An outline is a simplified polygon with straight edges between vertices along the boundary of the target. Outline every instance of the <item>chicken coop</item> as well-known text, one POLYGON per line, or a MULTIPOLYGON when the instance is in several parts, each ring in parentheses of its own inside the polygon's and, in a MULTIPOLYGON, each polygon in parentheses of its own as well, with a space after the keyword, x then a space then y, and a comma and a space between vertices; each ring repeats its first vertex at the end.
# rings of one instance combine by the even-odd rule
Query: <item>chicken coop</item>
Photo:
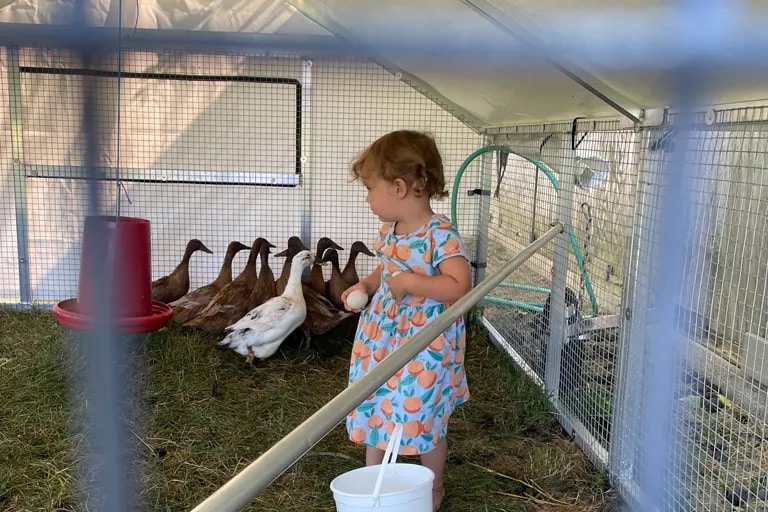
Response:
MULTIPOLYGON (((483 297, 472 311, 499 349, 546 391, 557 420, 627 502, 647 510, 689 511, 764 510, 768 505, 768 236, 768 178, 768 40, 759 22, 768 18, 765 2, 600 1, 448 0, 411 3, 325 0, 192 1, 148 0, 62 2, 0 0, 0 301, 6 309, 50 308, 78 294, 85 217, 95 215, 142 218, 151 221, 151 279, 167 275, 181 262, 189 240, 199 239, 211 253, 196 250, 188 260, 191 289, 216 279, 229 241, 263 238, 273 244, 271 266, 278 277, 283 263, 275 257, 295 235, 313 252, 320 237, 338 243, 341 269, 359 240, 371 250, 380 222, 367 208, 364 188, 349 175, 353 158, 380 135, 405 127, 433 134, 443 157, 449 197, 433 205, 456 224, 469 251, 475 285, 497 275, 500 268, 559 222, 563 230, 483 297)), ((360 276, 375 268, 376 259, 361 252, 354 261, 360 276)), ((235 275, 249 257, 245 249, 234 257, 235 275)))

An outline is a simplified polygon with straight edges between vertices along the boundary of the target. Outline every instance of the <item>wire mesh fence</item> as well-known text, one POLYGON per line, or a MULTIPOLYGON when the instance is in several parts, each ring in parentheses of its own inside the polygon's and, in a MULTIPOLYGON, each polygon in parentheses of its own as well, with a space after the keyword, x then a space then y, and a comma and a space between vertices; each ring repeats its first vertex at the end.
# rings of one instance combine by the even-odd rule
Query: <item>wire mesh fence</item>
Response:
MULTIPOLYGON (((624 264, 631 226, 638 164, 638 134, 630 130, 620 130, 608 123, 594 123, 554 125, 536 128, 517 127, 512 133, 501 133, 495 138, 523 156, 510 156, 504 173, 504 154, 497 158, 499 168, 497 190, 492 199, 489 227, 489 267, 494 268, 531 241, 552 221, 560 218, 560 200, 564 179, 578 183, 565 201, 571 217, 568 238, 570 257, 560 279, 564 279, 565 328, 566 340, 561 350, 557 391, 563 414, 581 426, 583 442, 588 443, 596 462, 606 464, 610 441, 622 282, 626 275, 624 264), (563 162, 560 166, 546 166, 539 162, 563 162), (562 159, 566 153, 575 153, 575 158, 562 159)), ((484 315, 491 328, 542 382, 546 382, 546 367, 552 364, 547 355, 551 328, 552 289, 555 284, 556 248, 552 246, 542 251, 485 300, 484 315)))
MULTIPOLYGON (((626 497, 637 497, 642 472, 649 469, 642 447, 655 442, 643 426, 649 405, 645 395, 655 362, 646 346, 657 309, 673 307, 680 344, 688 348, 675 387, 675 438, 669 458, 665 510, 720 510, 734 505, 758 511, 766 506, 766 345, 768 337, 765 167, 768 148, 768 109, 761 107, 701 112, 691 130, 677 127, 674 115, 661 126, 622 130, 616 121, 585 121, 494 129, 482 136, 392 72, 365 60, 258 53, 193 53, 156 49, 108 54, 86 61, 73 52, 52 48, 0 48, 0 121, 0 188, 0 298, 5 305, 49 305, 78 294, 84 220, 89 211, 150 219, 152 227, 152 278, 168 275, 181 260, 188 240, 200 239, 214 254, 196 253, 190 260, 190 290, 214 280, 230 240, 247 244, 262 235, 283 251, 290 236, 299 236, 313 251, 319 238, 327 235, 343 248, 342 258, 350 257, 352 243, 359 240, 371 247, 379 222, 368 210, 361 185, 350 180, 349 167, 357 152, 383 133, 404 127, 432 131, 442 152, 451 199, 437 204, 439 213, 453 214, 468 248, 478 277, 497 269, 559 219, 569 227, 558 245, 549 246, 514 273, 483 302, 483 320, 493 335, 517 362, 554 395, 559 418, 597 464, 605 467, 626 497), (677 145, 684 146, 683 163, 697 169, 686 198, 692 227, 682 244, 684 273, 678 303, 670 306, 653 297, 663 182, 679 162, 669 160, 677 145), (101 202, 89 205, 86 144, 96 142, 101 202), (93 95, 96 123, 89 132, 82 122, 87 90, 93 95)), ((355 262, 361 276, 373 268, 374 260, 361 255, 355 262)), ((235 257, 234 273, 245 268, 246 250, 235 257)), ((283 262, 273 257, 269 261, 277 275, 283 262)))
MULTIPOLYGON (((3 274, 2 297, 6 302, 21 302, 19 284, 29 287, 29 302, 44 305, 76 295, 83 221, 87 206, 85 152, 87 136, 82 129, 83 92, 87 80, 98 102, 94 138, 99 141, 97 166, 103 189, 101 213, 146 218, 152 222, 153 279, 169 274, 181 260, 188 240, 199 239, 215 254, 196 253, 188 263, 192 289, 212 281, 218 272, 228 243, 236 239, 248 245, 257 237, 264 237, 282 250, 290 236, 297 236, 314 251, 317 239, 328 236, 346 250, 339 255, 344 266, 353 242, 359 240, 370 246, 379 225, 364 203, 364 187, 351 180, 349 168, 356 154, 382 134, 402 127, 431 131, 441 148, 449 187, 463 157, 480 145, 480 136, 391 73, 374 64, 355 60, 303 59, 290 55, 196 54, 162 51, 103 55, 85 67, 77 55, 66 50, 26 49, 4 51, 2 90, 14 108, 4 114, 2 127, 12 145, 3 145, 4 225, 17 227, 2 247, 3 274), (28 256, 21 262, 16 245, 20 239, 28 256), (28 267, 28 277, 19 274, 28 267)), ((476 220, 474 202, 460 201, 458 221, 471 249, 476 220)), ((362 274, 373 269, 373 259, 363 256, 355 261, 362 274)), ((235 273, 244 267, 248 251, 236 255, 235 273)), ((466 183, 479 180, 479 172, 467 172, 466 183)), ((451 206, 445 200, 437 208, 448 215, 451 206)))
POLYGON ((630 304, 632 317, 623 333, 626 350, 622 406, 616 414, 626 432, 618 452, 624 455, 614 469, 623 481, 632 482, 647 465, 639 454, 642 443, 652 442, 645 434, 641 421, 645 406, 639 390, 648 386, 654 364, 649 352, 635 340, 649 339, 660 308, 671 308, 676 330, 667 342, 684 348, 673 385, 674 433, 664 505, 670 510, 718 510, 742 507, 751 510, 765 509, 765 397, 762 347, 765 339, 765 271, 761 225, 765 222, 764 183, 766 128, 763 107, 702 112, 695 117, 693 126, 682 130, 673 118, 667 128, 650 131, 645 148, 644 178, 636 216, 636 278, 630 304), (660 177, 678 163, 670 158, 676 147, 683 146, 682 163, 694 169, 682 201, 689 206, 689 230, 680 242, 683 274, 676 304, 663 304, 649 291, 659 269, 641 263, 654 261, 658 247, 660 177))
MULTIPOLYGON (((671 451, 665 454, 663 510, 717 510, 741 506, 754 511, 765 507, 765 393, 764 389, 765 271, 762 226, 766 217, 763 205, 766 132, 764 107, 700 112, 692 128, 679 127, 673 115, 665 125, 638 130, 603 129, 563 131, 517 127, 495 137, 528 158, 509 156, 514 171, 490 203, 488 267, 505 256, 500 247, 513 241, 520 245, 535 237, 538 215, 545 211, 543 222, 558 215, 558 195, 541 193, 537 186, 535 159, 556 163, 558 157, 544 154, 550 132, 580 143, 573 159, 555 173, 559 180, 573 178, 577 185, 569 204, 573 234, 564 298, 568 328, 557 362, 547 352, 551 290, 557 290, 555 250, 543 251, 485 300, 484 314, 488 327, 524 368, 547 385, 546 366, 556 364, 559 375, 554 393, 560 418, 596 463, 606 467, 625 496, 639 500, 644 471, 660 471, 643 457, 647 447, 660 442, 649 433, 646 420, 655 398, 646 394, 652 386, 659 355, 646 344, 655 334, 661 308, 673 309, 675 332, 668 340, 671 358, 676 346, 686 350, 675 372, 671 451), (689 228, 680 242, 683 273, 676 304, 666 304, 653 293, 659 270, 661 197, 667 174, 678 171, 687 173, 685 196, 673 199, 687 206, 687 217, 678 220, 689 228), (681 147, 682 160, 671 157, 681 147)), ((495 155, 500 170, 505 155, 495 155)))

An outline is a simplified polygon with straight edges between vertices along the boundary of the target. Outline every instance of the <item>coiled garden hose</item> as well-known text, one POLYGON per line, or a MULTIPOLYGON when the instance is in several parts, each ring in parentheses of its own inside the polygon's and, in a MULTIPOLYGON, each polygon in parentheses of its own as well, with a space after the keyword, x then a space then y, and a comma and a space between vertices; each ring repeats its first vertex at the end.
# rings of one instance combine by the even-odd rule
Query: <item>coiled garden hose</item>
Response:
MULTIPOLYGON (((476 150, 466 158, 459 168, 453 183, 451 198, 451 220, 457 226, 457 199, 461 179, 468 166, 478 157, 485 153, 493 151, 500 151, 517 155, 532 163, 548 177, 556 193, 560 192, 560 184, 553 171, 542 161, 535 158, 526 157, 517 153, 507 145, 489 145, 476 150)), ((570 242, 578 265, 582 274, 582 278, 592 307, 593 316, 598 316, 598 304, 586 268, 585 262, 576 237, 575 231, 571 225, 567 229, 570 242)), ((516 287, 522 286, 515 283, 505 283, 509 286, 516 287)), ((527 303, 513 304, 524 307, 527 303)), ((497 302, 499 298, 487 297, 497 302)))

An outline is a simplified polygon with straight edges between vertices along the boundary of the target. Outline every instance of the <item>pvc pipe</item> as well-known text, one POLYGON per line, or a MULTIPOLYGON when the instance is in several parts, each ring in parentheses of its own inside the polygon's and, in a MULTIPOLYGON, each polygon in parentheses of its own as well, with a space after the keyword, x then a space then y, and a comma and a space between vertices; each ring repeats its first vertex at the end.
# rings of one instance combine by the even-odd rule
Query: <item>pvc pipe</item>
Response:
POLYGON ((529 245, 492 275, 485 279, 415 335, 410 340, 391 353, 365 375, 337 395, 253 462, 196 507, 191 512, 238 512, 305 454, 371 394, 431 343, 460 316, 466 313, 506 277, 564 230, 562 224, 556 223, 536 241, 529 245))

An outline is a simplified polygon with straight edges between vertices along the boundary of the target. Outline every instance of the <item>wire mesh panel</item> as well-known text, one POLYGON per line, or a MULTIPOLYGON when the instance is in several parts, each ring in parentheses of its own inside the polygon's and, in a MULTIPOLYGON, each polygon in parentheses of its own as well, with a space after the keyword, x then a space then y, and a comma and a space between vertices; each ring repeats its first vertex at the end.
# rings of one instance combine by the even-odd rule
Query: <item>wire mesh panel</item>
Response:
MULTIPOLYGON (((620 306, 623 281, 627 276, 624 266, 631 225, 637 174, 639 134, 634 131, 617 129, 609 123, 586 123, 580 127, 557 125, 546 131, 522 128, 495 138, 527 158, 512 155, 496 157, 497 177, 491 207, 488 260, 489 268, 493 269, 535 239, 551 222, 559 220, 562 180, 574 180, 577 185, 567 206, 571 211, 566 233, 570 255, 565 280, 565 303, 566 341, 561 351, 557 394, 563 417, 578 433, 579 440, 596 461, 606 465, 610 441, 620 306)), ((504 340, 520 363, 543 382, 548 365, 555 364, 547 358, 552 318, 551 311, 556 247, 552 245, 539 252, 486 299, 483 313, 491 329, 504 340)))
POLYGON ((664 510, 763 510, 766 506, 766 400, 763 344, 765 339, 765 273, 763 225, 768 217, 765 207, 765 153, 768 137, 764 107, 702 112, 691 127, 679 127, 674 116, 669 125, 648 132, 643 141, 642 176, 635 216, 634 247, 631 266, 635 275, 626 294, 627 316, 623 323, 619 389, 615 420, 618 431, 611 472, 627 496, 636 496, 644 472, 662 472, 659 478, 665 482, 661 501, 664 510), (660 198, 667 173, 686 172, 685 196, 675 199, 688 206, 688 215, 677 220, 689 228, 680 243, 683 273, 676 302, 668 304, 650 292, 662 269, 653 264, 659 257, 660 198), (684 356, 677 364, 673 386, 671 450, 654 456, 665 462, 663 467, 645 459, 659 441, 647 432, 648 412, 655 398, 648 394, 663 354, 655 353, 648 347, 661 311, 667 309, 674 319, 673 335, 664 341, 672 358, 676 347, 686 348, 684 356))
MULTIPOLYGON (((392 73, 363 60, 315 60, 288 55, 236 54, 193 54, 174 51, 127 51, 103 56, 86 63, 70 51, 48 49, 13 49, 14 61, 6 59, 0 87, 18 109, 17 182, 14 189, 12 145, 3 145, 5 225, 14 225, 14 205, 28 217, 22 233, 4 232, 8 243, 3 243, 3 296, 13 303, 20 300, 16 244, 21 236, 28 250, 30 299, 46 305, 77 293, 83 218, 86 211, 84 148, 88 136, 99 142, 97 166, 103 180, 101 213, 146 218, 152 222, 153 278, 169 274, 181 260, 188 240, 200 239, 214 254, 195 253, 189 264, 192 289, 214 280, 229 242, 236 239, 248 245, 262 235, 282 250, 289 236, 300 236, 311 249, 319 237, 328 236, 343 247, 341 266, 345 265, 352 242, 360 239, 371 248, 379 223, 364 203, 364 187, 350 181, 349 167, 359 151, 388 131, 406 128, 432 132, 442 153, 449 188, 461 161, 479 145, 480 136, 392 73), (82 124, 83 95, 86 82, 94 92, 97 112, 94 133, 85 135, 82 124)), ((472 233, 476 226, 475 203, 463 201, 458 206, 460 228, 472 250, 472 233)), ((371 270, 374 259, 363 256, 356 260, 362 274, 371 270)), ((247 251, 237 255, 233 267, 236 274, 244 267, 247 251)), ((12 113, 3 110, 2 130, 10 130, 12 113)), ((435 204, 438 212, 450 213, 448 200, 435 204)), ((468 183, 479 178, 476 171, 467 177, 468 183)))
MULTIPOLYGON (((483 137, 401 78, 370 61, 259 53, 192 53, 155 49, 102 55, 89 60, 60 49, 0 47, 0 138, 0 215, 6 228, 0 236, 0 300, 4 303, 50 304, 78 293, 84 218, 89 212, 151 219, 153 279, 170 273, 181 260, 187 241, 199 238, 214 254, 195 254, 190 261, 191 289, 208 283, 218 274, 227 244, 234 239, 248 244, 261 235, 283 250, 289 236, 299 236, 314 250, 319 237, 329 237, 342 246, 341 265, 352 260, 351 243, 361 240, 371 248, 380 223, 364 203, 365 189, 350 179, 349 168, 356 155, 379 136, 402 127, 432 132, 442 153, 450 199, 433 205, 456 220, 478 275, 493 272, 560 219, 567 228, 557 243, 543 249, 485 298, 483 318, 491 333, 531 376, 550 387, 560 420, 597 464, 605 465, 626 496, 635 496, 643 473, 659 469, 642 454, 657 441, 647 428, 655 366, 665 357, 647 348, 660 309, 671 309, 677 329, 668 343, 688 348, 674 384, 674 449, 662 454, 665 510, 761 510, 768 507, 768 450, 766 446, 768 311, 768 207, 765 172, 768 156, 768 107, 702 112, 692 128, 679 126, 674 115, 661 127, 626 130, 613 121, 560 123, 489 130, 483 137), (683 198, 675 198, 691 212, 682 252, 682 284, 675 304, 667 304, 651 294, 660 269, 652 264, 658 257, 664 179, 689 167, 694 170, 683 198), (99 204, 89 204, 87 171, 95 163, 102 193, 99 204), (89 101, 94 110, 94 125, 87 126, 82 115, 89 101), (96 148, 95 162, 86 157, 89 144, 96 148)), ((376 259, 357 256, 357 271, 365 276, 376 259)), ((234 273, 244 269, 246 252, 236 257, 234 273)), ((283 261, 271 259, 276 274, 283 261)))
POLYGON ((568 287, 573 287, 577 309, 567 339, 561 362, 561 392, 559 397, 564 406, 589 433, 583 441, 589 444, 591 450, 604 454, 610 449, 615 382, 622 289, 629 275, 625 265, 626 251, 628 246, 636 191, 640 133, 632 130, 589 130, 576 135, 575 177, 577 185, 574 192, 571 245, 572 257, 570 261, 568 287))
POLYGON ((766 391, 765 345, 768 316, 766 305, 767 261, 765 225, 768 220, 768 192, 765 175, 768 144, 768 118, 765 107, 710 112, 701 116, 695 130, 682 134, 677 142, 693 148, 685 157, 698 170, 691 189, 692 229, 686 242, 684 283, 676 310, 677 330, 690 347, 680 391, 682 425, 678 450, 684 465, 681 472, 688 489, 688 502, 692 507, 710 510, 725 506, 740 506, 759 511, 768 505, 765 480, 768 461, 766 391))
MULTIPOLYGON (((534 154, 541 145, 545 136, 537 135, 500 140, 498 145, 508 147, 518 154, 501 150, 494 153, 490 214, 488 229, 488 272, 492 273, 549 228, 550 223, 558 219, 555 187, 557 176, 539 168, 519 154, 534 154)), ((546 348, 541 336, 546 328, 543 324, 544 309, 552 282, 552 245, 546 247, 511 275, 485 300, 483 312, 502 336, 508 340, 528 367, 542 379, 544 375, 546 348)))
MULTIPOLYGON (((352 181, 349 169, 356 156, 378 137, 392 130, 411 129, 429 132, 434 136, 442 156, 447 190, 451 190, 458 168, 466 157, 480 145, 481 137, 445 110, 410 87, 397 76, 372 63, 356 60, 336 60, 316 59, 312 68, 312 129, 309 163, 312 194, 311 214, 313 239, 328 235, 346 249, 356 240, 361 240, 373 248, 373 241, 380 226, 380 220, 371 214, 365 201, 366 190, 360 182, 352 181)), ((473 248, 473 236, 477 226, 476 203, 459 198, 457 202, 457 224, 469 250, 473 248)), ((436 212, 450 215, 450 198, 432 203, 436 212)), ((361 256, 359 262, 361 271, 368 272, 373 269, 374 259, 361 256)), ((462 188, 479 180, 479 171, 473 169, 462 181, 462 188)))

